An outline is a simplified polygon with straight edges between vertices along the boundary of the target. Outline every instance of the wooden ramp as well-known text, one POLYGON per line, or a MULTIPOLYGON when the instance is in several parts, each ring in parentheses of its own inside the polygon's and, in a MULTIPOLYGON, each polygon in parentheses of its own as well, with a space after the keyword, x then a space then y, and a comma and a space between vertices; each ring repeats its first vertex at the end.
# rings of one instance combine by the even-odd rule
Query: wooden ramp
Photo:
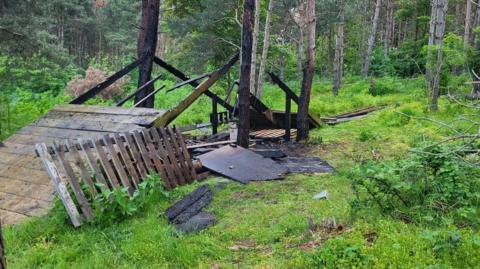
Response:
POLYGON ((153 122, 164 115, 165 111, 143 108, 135 108, 107 107, 80 105, 60 105, 51 110, 48 114, 20 130, 0 145, 0 217, 3 224, 15 224, 30 216, 37 216, 46 212, 52 204, 54 189, 49 177, 44 170, 40 159, 35 155, 35 143, 45 143, 62 142, 66 139, 76 139, 86 137, 96 137, 103 136, 109 133, 121 133, 152 126, 153 122))

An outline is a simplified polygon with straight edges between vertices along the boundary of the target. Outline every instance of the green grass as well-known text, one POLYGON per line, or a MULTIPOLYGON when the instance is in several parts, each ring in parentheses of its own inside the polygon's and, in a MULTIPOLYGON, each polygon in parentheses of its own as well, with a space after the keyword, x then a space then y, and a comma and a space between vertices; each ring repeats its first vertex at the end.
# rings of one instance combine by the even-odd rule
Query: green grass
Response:
MULTIPOLYGON (((158 199, 150 203, 142 212, 119 223, 108 227, 90 226, 73 229, 68 223, 62 207, 58 205, 45 217, 32 219, 18 226, 5 227, 9 268, 428 268, 477 268, 480 261, 480 232, 467 228, 461 229, 447 225, 435 228, 409 224, 383 216, 373 210, 366 215, 351 211, 350 203, 353 198, 349 175, 353 166, 368 160, 379 161, 400 158, 411 148, 427 140, 439 139, 449 134, 431 122, 411 119, 396 112, 422 117, 426 116, 450 122, 455 116, 469 111, 443 99, 440 103, 440 112, 430 113, 423 79, 407 80, 384 78, 382 82, 393 86, 393 92, 375 97, 369 94, 369 81, 356 78, 348 78, 338 97, 332 97, 330 83, 319 81, 315 84, 312 95, 311 111, 319 116, 328 116, 374 105, 388 105, 386 109, 375 112, 368 117, 335 126, 326 126, 312 131, 309 145, 310 155, 319 156, 336 166, 338 173, 323 175, 290 175, 282 181, 254 183, 245 186, 232 182, 223 189, 216 191, 214 200, 207 210, 217 215, 217 224, 199 234, 187 235, 178 234, 162 214, 170 204, 201 184, 198 183, 173 190, 169 199, 158 199), (308 231, 308 218, 319 224, 328 217, 334 217, 346 227, 340 235, 308 231), (325 190, 329 192, 328 200, 314 200, 312 195, 325 190), (369 241, 369 235, 373 235, 377 240, 369 241)), ((182 123, 205 120, 208 101, 204 100, 194 105, 178 120, 182 123)), ((267 85, 263 100, 269 105, 279 109, 283 109, 284 95, 275 86, 267 85)), ((163 103, 158 106, 174 104, 181 98, 179 93, 163 103)), ((206 182, 214 186, 225 179, 213 178, 206 182)))

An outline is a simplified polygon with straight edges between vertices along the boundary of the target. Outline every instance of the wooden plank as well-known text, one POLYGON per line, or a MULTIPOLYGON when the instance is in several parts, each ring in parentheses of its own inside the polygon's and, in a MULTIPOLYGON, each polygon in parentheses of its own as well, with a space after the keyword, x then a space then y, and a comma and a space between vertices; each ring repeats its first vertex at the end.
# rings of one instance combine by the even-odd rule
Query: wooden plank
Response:
POLYGON ((5 178, 1 177, 0 180, 0 191, 14 195, 18 195, 24 197, 32 198, 43 201, 48 202, 52 202, 54 197, 54 189, 53 185, 49 185, 37 184, 30 182, 9 178, 5 178))
POLYGON ((141 135, 139 131, 134 131, 133 134, 135 142, 138 148, 139 149, 143 160, 149 173, 154 173, 159 172, 157 173, 161 174, 163 170, 157 171, 149 152, 148 151, 146 147, 146 144, 143 140, 141 135))
POLYGON ((131 157, 127 150, 127 149, 122 139, 119 134, 114 134, 113 136, 121 157, 123 160, 125 164, 126 169, 127 169, 129 174, 132 178, 133 183, 136 189, 138 189, 138 185, 141 181, 140 177, 137 172, 133 165, 131 157))
POLYGON ((6 265, 5 250, 5 245, 3 237, 2 228, 2 222, 0 219, 0 269, 6 269, 6 265))
MULTIPOLYGON (((162 67, 175 76, 180 79, 184 81, 187 81, 191 79, 187 76, 181 71, 157 57, 154 57, 154 62, 158 65, 162 67)), ((214 100, 225 108, 227 109, 227 111, 233 112, 234 108, 227 102, 226 102, 222 99, 212 92, 206 89, 205 94, 206 95, 213 100, 214 100)), ((199 83, 196 81, 191 81, 189 84, 195 88, 199 86, 199 83)))
POLYGON ((186 183, 186 179, 179 164, 177 159, 176 154, 171 144, 171 142, 169 138, 165 132, 164 128, 151 128, 150 131, 154 138, 159 140, 159 151, 161 151, 161 144, 162 146, 161 139, 158 133, 159 131, 163 140, 163 145, 166 151, 167 152, 166 157, 170 164, 175 175, 175 176, 174 180, 177 185, 182 185, 186 183))
POLYGON ((223 141, 208 143, 203 143, 192 145, 187 146, 187 149, 193 149, 207 147, 222 145, 231 144, 237 142, 234 140, 225 140, 227 141, 223 141))
POLYGON ((19 144, 12 142, 11 143, 8 139, 2 142, 3 145, 0 148, 0 154, 3 153, 12 153, 18 155, 32 155, 35 151, 35 146, 33 145, 29 145, 19 144))
POLYGON ((106 151, 109 153, 112 160, 113 166, 117 172, 119 176, 120 182, 122 183, 123 187, 127 188, 130 195, 133 195, 133 189, 128 176, 119 158, 118 152, 116 150, 111 141, 110 137, 107 134, 103 139, 103 140, 106 145, 106 151))
POLYGON ((89 172, 84 164, 84 162, 79 153, 77 149, 76 145, 73 144, 67 141, 66 146, 70 149, 70 153, 73 158, 75 165, 79 168, 81 177, 83 182, 88 185, 93 196, 96 196, 98 193, 95 185, 93 181, 90 176, 89 172))
POLYGON ((146 116, 127 115, 119 114, 109 114, 95 113, 73 112, 69 112, 51 111, 43 118, 55 119, 78 120, 94 121, 122 123, 139 125, 146 126, 150 125, 158 116, 158 114, 146 116))
POLYGON ((99 93, 110 86, 114 83, 119 79, 124 76, 135 68, 143 62, 145 61, 146 57, 146 55, 136 60, 119 71, 115 73, 109 77, 104 81, 100 83, 81 95, 70 102, 70 104, 81 104, 87 101, 92 98, 99 93))
POLYGON ((182 153, 185 160, 190 171, 191 179, 193 182, 197 177, 196 172, 190 155, 188 151, 183 137, 179 130, 177 129, 176 128, 174 132, 169 126, 167 129, 170 133, 175 133, 177 137, 176 141, 178 142, 181 149, 182 149, 182 153))
POLYGON ((64 154, 63 150, 59 150, 59 146, 55 144, 54 149, 58 159, 66 174, 68 180, 82 211, 82 212, 85 217, 87 221, 91 221, 93 218, 93 212, 84 194, 81 186, 78 181, 76 176, 69 162, 64 154))
POLYGON ((163 114, 163 110, 159 110, 150 108, 131 108, 109 107, 98 106, 86 105, 58 105, 52 109, 52 111, 69 112, 87 113, 102 114, 124 115, 135 116, 157 116, 163 114))
POLYGON ((45 144, 37 144, 36 147, 37 152, 39 153, 44 164, 45 168, 54 184, 56 190, 66 209, 72 223, 75 227, 79 227, 82 224, 80 215, 66 187, 61 180, 56 166, 51 158, 50 154, 48 153, 47 148, 45 144))
POLYGON ((184 111, 207 90, 214 84, 237 62, 239 58, 239 54, 237 54, 225 65, 217 71, 213 72, 209 78, 196 87, 194 91, 192 92, 177 105, 173 108, 167 111, 160 117, 155 121, 154 125, 157 127, 162 127, 166 126, 170 123, 176 118, 184 111))
POLYGON ((22 222, 28 218, 28 216, 27 215, 0 209, 0 222, 1 220, 3 224, 17 224, 22 222))
POLYGON ((143 178, 144 178, 148 176, 147 167, 144 162, 139 151, 138 147, 135 142, 134 139, 133 134, 129 133, 123 134, 126 141, 125 143, 129 146, 127 147, 130 152, 132 157, 133 157, 133 163, 134 165, 137 169, 140 174, 140 182, 142 177, 143 178))
POLYGON ((36 199, 29 197, 24 197, 17 195, 0 192, 0 209, 21 214, 28 216, 39 216, 43 214, 46 210, 50 208, 51 203, 41 200, 36 199))
POLYGON ((183 137, 178 137, 171 127, 167 127, 167 131, 166 129, 167 134, 170 138, 171 143, 173 146, 183 174, 185 178, 185 183, 189 183, 195 180, 196 178, 196 174, 192 174, 190 164, 189 164, 187 159, 185 158, 184 151, 188 151, 186 150, 187 149, 182 147, 180 142, 179 140, 183 137))
POLYGON ((141 128, 141 127, 135 124, 119 123, 106 122, 88 121, 82 120, 70 121, 72 120, 55 119, 41 118, 30 125, 32 126, 51 127, 63 129, 76 130, 90 131, 99 132, 123 132, 130 131, 141 128))
POLYGON ((106 174, 109 182, 112 188, 115 188, 120 187, 119 181, 113 169, 105 151, 103 147, 98 139, 93 139, 95 140, 90 140, 93 142, 94 146, 99 158, 100 163, 101 163, 106 174))
POLYGON ((37 140, 42 140, 45 138, 74 139, 87 138, 97 137, 110 132, 96 131, 75 130, 52 127, 48 127, 38 126, 29 125, 19 130, 16 134, 29 135, 37 137, 37 140))
POLYGON ((174 188, 176 185, 175 179, 175 175, 170 165, 169 166, 169 161, 167 156, 164 150, 159 146, 158 151, 155 147, 150 135, 149 130, 142 130, 142 135, 145 140, 146 145, 149 150, 156 167, 162 178, 165 182, 165 187, 168 189, 174 188))
POLYGON ((96 158, 93 154, 90 147, 89 143, 83 140, 79 140, 80 144, 83 151, 86 157, 87 162, 89 166, 94 173, 96 181, 100 182, 102 184, 107 188, 109 188, 109 185, 105 179, 105 178, 97 162, 96 158))

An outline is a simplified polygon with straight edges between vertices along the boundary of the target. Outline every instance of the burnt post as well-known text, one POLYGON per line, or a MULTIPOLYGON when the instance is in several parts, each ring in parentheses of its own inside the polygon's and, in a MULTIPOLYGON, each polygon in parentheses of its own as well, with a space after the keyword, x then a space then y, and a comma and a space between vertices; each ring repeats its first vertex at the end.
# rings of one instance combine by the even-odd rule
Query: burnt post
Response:
MULTIPOLYGON (((139 73, 138 88, 140 88, 151 80, 151 76, 157 43, 158 33, 158 25, 160 4, 160 0, 142 0, 142 26, 139 32, 137 54, 138 52, 138 58, 146 57, 139 67, 139 73)), ((138 103, 152 92, 153 92, 154 88, 152 84, 140 92, 136 94, 134 103, 138 103)), ((140 104, 139 106, 153 108, 154 106, 154 95, 140 104)))
POLYGON ((242 34, 241 57, 240 78, 238 106, 239 110, 239 122, 238 129, 237 144, 247 149, 249 145, 250 114, 250 84, 251 74, 252 52, 252 32, 253 24, 254 0, 244 0, 244 8, 243 19, 242 34))
POLYGON ((2 234, 1 220, 0 222, 0 269, 6 269, 6 262, 5 253, 4 242, 2 234))
POLYGON ((286 93, 285 106, 285 120, 284 124, 285 130, 285 138, 284 136, 285 141, 290 141, 291 139, 291 98, 286 93))
POLYGON ((211 116, 212 134, 217 134, 218 130, 218 103, 214 100, 213 99, 211 100, 212 104, 212 111, 211 116))

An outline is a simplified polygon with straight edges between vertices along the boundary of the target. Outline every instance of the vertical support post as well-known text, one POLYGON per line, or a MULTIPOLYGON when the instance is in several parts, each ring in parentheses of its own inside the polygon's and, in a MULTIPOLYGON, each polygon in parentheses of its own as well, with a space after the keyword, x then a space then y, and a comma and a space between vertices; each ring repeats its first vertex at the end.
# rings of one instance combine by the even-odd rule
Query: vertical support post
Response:
POLYGON ((0 269, 6 269, 6 262, 5 253, 4 242, 2 233, 1 220, 0 221, 0 269))
POLYGON ((285 110, 285 120, 284 124, 285 130, 285 136, 284 138, 287 142, 291 140, 291 99, 286 93, 285 110))
POLYGON ((210 117, 211 119, 212 130, 212 134, 217 134, 218 130, 218 104, 216 100, 212 99, 212 112, 210 117))

